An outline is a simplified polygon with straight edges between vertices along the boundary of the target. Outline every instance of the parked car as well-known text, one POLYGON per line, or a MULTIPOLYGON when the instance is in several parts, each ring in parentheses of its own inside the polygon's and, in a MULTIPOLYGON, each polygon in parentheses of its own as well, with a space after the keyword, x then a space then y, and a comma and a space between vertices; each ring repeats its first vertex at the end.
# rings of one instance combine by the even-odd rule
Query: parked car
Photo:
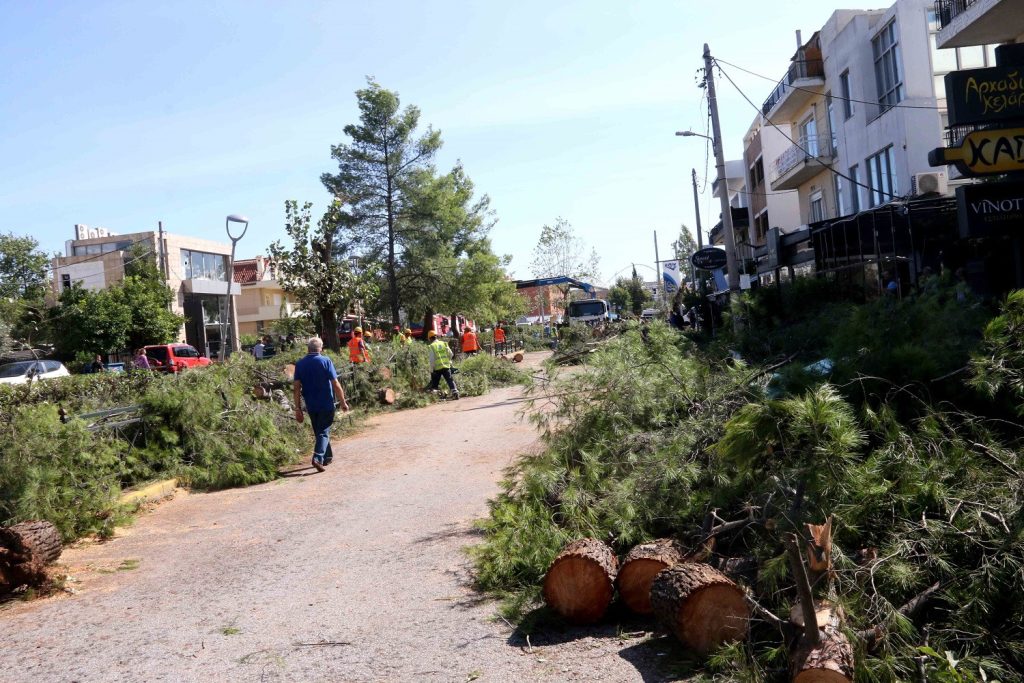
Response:
POLYGON ((205 367, 211 364, 211 360, 205 357, 191 345, 185 344, 164 344, 160 345, 150 345, 143 347, 153 369, 165 372, 176 373, 189 368, 205 367))
POLYGON ((71 374, 61 362, 53 360, 34 360, 30 361, 19 361, 0 365, 0 384, 26 384, 32 379, 49 379, 59 377, 65 377, 71 374))

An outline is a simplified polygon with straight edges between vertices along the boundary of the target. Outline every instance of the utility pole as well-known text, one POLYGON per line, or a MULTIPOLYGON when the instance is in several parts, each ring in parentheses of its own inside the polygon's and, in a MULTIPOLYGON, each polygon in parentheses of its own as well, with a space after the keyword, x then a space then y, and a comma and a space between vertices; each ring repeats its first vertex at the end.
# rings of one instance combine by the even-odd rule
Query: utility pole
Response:
MULTIPOLYGON (((727 263, 728 288, 730 297, 739 289, 739 274, 737 265, 735 239, 731 210, 729 202, 723 145, 722 141, 713 74, 713 61, 708 44, 704 44, 704 53, 705 73, 710 114, 712 121, 713 143, 716 160, 716 167, 718 182, 721 190, 720 195, 727 263)), ((733 315, 734 328, 736 324, 736 319, 733 315)))
POLYGON ((697 177, 696 170, 692 168, 692 181, 694 198, 696 229, 696 233, 698 249, 703 249, 701 221, 699 207, 699 198, 697 186, 697 177))
POLYGON ((163 246, 164 236, 162 221, 158 221, 158 237, 157 248, 159 271, 166 282, 167 279, 167 275, 165 267, 164 250, 163 246))
POLYGON ((655 229, 654 234, 655 262, 655 268, 658 285, 658 289, 661 293, 661 303, 663 307, 667 297, 664 285, 664 280, 661 269, 658 250, 657 233, 655 229))

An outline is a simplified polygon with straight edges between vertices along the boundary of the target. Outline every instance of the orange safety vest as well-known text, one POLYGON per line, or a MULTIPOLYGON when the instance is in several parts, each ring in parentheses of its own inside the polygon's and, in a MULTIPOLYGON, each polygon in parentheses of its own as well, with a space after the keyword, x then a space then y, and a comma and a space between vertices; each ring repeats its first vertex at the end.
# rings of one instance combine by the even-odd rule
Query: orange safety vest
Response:
POLYGON ((504 343, 506 339, 505 338, 505 332, 503 328, 496 328, 494 332, 494 341, 498 343, 504 343))
POLYGON ((348 345, 350 357, 350 361, 355 364, 366 362, 370 361, 370 354, 366 348, 362 338, 353 336, 348 345))
POLYGON ((462 349, 463 353, 477 351, 478 349, 477 337, 475 333, 476 332, 468 331, 462 335, 462 349))

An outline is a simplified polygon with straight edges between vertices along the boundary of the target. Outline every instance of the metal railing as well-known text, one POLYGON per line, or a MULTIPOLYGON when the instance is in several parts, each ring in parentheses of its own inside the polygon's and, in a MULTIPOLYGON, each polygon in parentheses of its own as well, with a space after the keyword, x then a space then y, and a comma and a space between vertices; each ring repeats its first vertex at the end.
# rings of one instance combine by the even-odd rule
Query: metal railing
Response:
POLYGON ((829 157, 833 155, 831 135, 818 135, 802 137, 797 140, 797 144, 792 145, 775 160, 772 166, 772 172, 770 176, 770 181, 774 181, 783 176, 801 163, 809 159, 821 157, 829 157))
POLYGON ((786 74, 779 82, 776 87, 763 104, 762 111, 765 116, 781 101, 791 89, 794 82, 801 79, 814 78, 824 78, 823 60, 798 60, 792 62, 786 74))
POLYGON ((936 0, 934 6, 936 17, 939 23, 940 29, 947 27, 956 17, 966 11, 979 0, 936 0))

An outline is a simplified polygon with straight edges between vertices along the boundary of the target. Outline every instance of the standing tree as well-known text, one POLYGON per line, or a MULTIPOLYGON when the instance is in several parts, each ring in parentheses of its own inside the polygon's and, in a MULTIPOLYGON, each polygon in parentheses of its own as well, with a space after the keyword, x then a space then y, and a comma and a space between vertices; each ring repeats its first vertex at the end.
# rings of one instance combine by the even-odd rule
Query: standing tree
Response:
POLYGON ((38 241, 29 236, 17 236, 12 233, 0 234, 0 323, 13 338, 29 338, 40 326, 44 304, 43 300, 46 288, 46 273, 48 258, 44 252, 38 250, 38 241))
POLYGON ((420 116, 419 108, 409 105, 402 111, 398 94, 383 88, 368 78, 368 86, 356 92, 360 111, 360 123, 345 126, 344 132, 350 139, 349 143, 332 146, 332 156, 339 164, 338 174, 322 174, 321 181, 335 197, 344 197, 350 206, 351 226, 355 237, 351 245, 370 261, 383 260, 386 279, 385 297, 393 324, 398 325, 402 301, 398 281, 400 254, 424 223, 416 200, 424 185, 433 178, 432 160, 441 143, 440 133, 429 127, 422 136, 415 136, 420 116))
POLYGON ((677 260, 679 260, 683 268, 688 267, 689 260, 690 256, 698 250, 697 245, 691 232, 683 223, 680 227, 680 233, 678 238, 672 244, 675 254, 677 260))
MULTIPOLYGON (((585 281, 599 279, 599 257, 593 248, 587 255, 586 246, 577 235, 569 222, 559 216, 553 225, 543 225, 539 240, 533 251, 532 272, 538 278, 566 276, 585 281)), ((563 307, 568 304, 570 285, 558 286, 563 298, 563 307)))
POLYGON ((652 300, 651 294, 646 287, 634 268, 630 279, 619 277, 609 291, 609 301, 623 311, 628 311, 638 316, 642 313, 647 303, 652 300))
POLYGON ((351 261, 345 258, 337 241, 337 232, 353 219, 337 199, 323 215, 314 229, 310 211, 312 204, 307 202, 300 208, 295 200, 289 200, 285 202, 286 231, 293 243, 289 249, 278 240, 270 245, 269 250, 283 290, 295 296, 303 307, 313 313, 319 325, 321 337, 328 348, 339 352, 340 344, 337 332, 339 311, 343 313, 360 292, 360 285, 351 261))

